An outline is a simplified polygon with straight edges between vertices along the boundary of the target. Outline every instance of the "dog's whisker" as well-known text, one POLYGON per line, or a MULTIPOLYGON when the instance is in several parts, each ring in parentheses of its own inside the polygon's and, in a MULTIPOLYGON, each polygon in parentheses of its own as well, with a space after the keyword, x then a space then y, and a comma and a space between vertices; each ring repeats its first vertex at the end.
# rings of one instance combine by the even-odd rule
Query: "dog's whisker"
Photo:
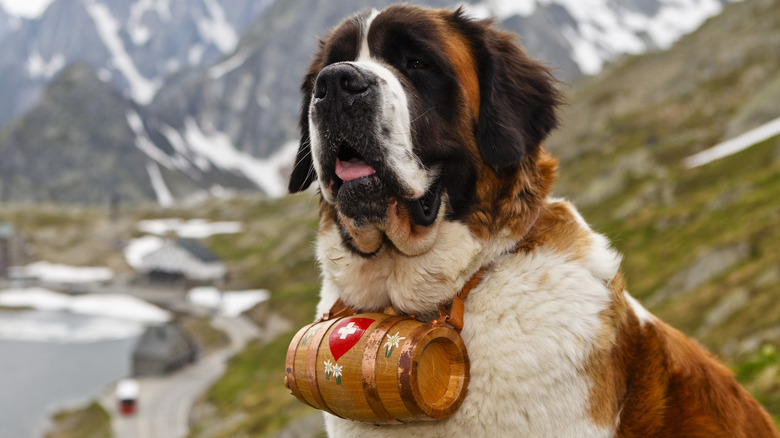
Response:
POLYGON ((436 109, 433 106, 429 108, 417 117, 414 119, 410 121, 410 125, 417 121, 430 112, 436 109))

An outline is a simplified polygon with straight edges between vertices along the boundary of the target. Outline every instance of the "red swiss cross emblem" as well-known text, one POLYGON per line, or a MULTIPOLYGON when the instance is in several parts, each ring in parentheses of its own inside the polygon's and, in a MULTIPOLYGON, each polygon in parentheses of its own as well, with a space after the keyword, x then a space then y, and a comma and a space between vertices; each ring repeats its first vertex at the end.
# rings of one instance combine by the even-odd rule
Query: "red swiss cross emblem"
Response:
POLYGON ((335 360, 336 361, 348 351, 356 345, 366 330, 375 320, 367 318, 345 318, 336 325, 329 336, 329 346, 335 360))

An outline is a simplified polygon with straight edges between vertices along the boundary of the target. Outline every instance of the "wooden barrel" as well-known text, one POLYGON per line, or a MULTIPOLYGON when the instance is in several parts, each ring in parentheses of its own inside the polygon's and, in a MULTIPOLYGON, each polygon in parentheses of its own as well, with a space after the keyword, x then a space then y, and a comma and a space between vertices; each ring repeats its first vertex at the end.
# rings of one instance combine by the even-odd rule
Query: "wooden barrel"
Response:
POLYGON ((298 399, 311 406, 348 419, 379 424, 395 424, 415 421, 441 419, 449 416, 459 408, 465 396, 469 377, 469 363, 464 343, 456 331, 448 327, 436 326, 403 316, 395 316, 379 313, 353 315, 324 321, 306 326, 295 335, 287 351, 285 384, 298 399))

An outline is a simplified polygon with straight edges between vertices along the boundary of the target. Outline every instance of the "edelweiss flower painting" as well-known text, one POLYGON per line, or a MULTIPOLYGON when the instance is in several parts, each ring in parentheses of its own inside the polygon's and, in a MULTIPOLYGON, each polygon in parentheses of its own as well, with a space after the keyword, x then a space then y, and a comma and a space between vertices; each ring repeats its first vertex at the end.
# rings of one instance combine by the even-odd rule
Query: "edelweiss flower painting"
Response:
POLYGON ((396 332, 396 334, 388 337, 387 341, 384 345, 386 349, 385 353, 385 357, 389 358, 392 354, 395 348, 399 346, 401 340, 406 339, 405 337, 400 337, 400 332, 396 332))
POLYGON ((342 370, 343 366, 333 364, 333 376, 335 377, 336 381, 336 382, 339 386, 341 383, 342 370))
POLYGON ((331 362, 329 359, 324 362, 325 371, 324 369, 326 380, 330 380, 331 376, 335 377, 336 383, 340 385, 341 383, 341 379, 343 367, 331 362))
POLYGON ((331 363, 329 359, 324 362, 326 380, 330 380, 331 373, 332 375, 334 371, 334 365, 336 364, 331 363))

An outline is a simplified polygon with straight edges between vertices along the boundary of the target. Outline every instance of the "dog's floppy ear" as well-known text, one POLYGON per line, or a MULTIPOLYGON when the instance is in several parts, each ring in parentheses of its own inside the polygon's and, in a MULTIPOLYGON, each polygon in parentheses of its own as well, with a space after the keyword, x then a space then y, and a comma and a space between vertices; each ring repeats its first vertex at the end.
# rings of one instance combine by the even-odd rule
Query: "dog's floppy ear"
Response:
POLYGON ((476 133, 478 147, 484 162, 496 170, 508 168, 520 163, 526 155, 534 151, 558 123, 555 109, 562 99, 555 86, 556 80, 544 66, 528 57, 515 39, 515 34, 494 30, 489 22, 471 22, 481 27, 473 36, 477 39, 473 41, 480 85, 480 107, 476 133))
POLYGON ((301 139, 299 148, 289 182, 288 189, 290 193, 296 193, 306 189, 316 180, 316 173, 313 164, 311 153, 309 126, 308 116, 311 97, 316 79, 322 64, 322 48, 323 42, 320 40, 320 49, 309 68, 301 86, 303 97, 300 113, 299 125, 301 133, 301 139))

